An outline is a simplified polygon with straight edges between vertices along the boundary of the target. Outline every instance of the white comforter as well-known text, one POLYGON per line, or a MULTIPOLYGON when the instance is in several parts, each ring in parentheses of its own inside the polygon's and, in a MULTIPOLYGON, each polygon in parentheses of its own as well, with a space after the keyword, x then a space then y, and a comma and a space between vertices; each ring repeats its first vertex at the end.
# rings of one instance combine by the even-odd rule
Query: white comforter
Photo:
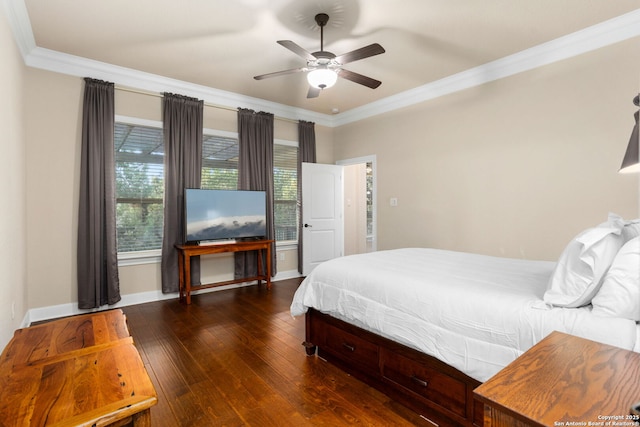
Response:
POLYGON ((485 381, 551 332, 556 330, 631 350, 636 346, 639 327, 629 319, 594 317, 589 307, 575 309, 551 308, 545 305, 542 298, 555 265, 553 262, 510 259, 441 250, 410 248, 341 257, 321 264, 304 280, 295 294, 291 307, 292 316, 302 315, 311 307, 436 357, 479 381, 485 381))

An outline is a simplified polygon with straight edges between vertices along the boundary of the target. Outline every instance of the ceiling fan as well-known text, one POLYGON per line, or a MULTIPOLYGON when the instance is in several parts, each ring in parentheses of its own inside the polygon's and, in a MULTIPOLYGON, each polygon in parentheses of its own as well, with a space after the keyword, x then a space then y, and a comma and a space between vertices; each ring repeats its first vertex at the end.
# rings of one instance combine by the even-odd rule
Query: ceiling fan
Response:
POLYGON ((364 47, 338 56, 330 52, 324 50, 324 38, 323 30, 329 20, 329 16, 324 13, 320 13, 315 16, 315 20, 321 30, 321 46, 320 51, 311 53, 289 40, 281 40, 276 42, 307 61, 306 66, 298 68, 265 74, 253 77, 257 80, 301 72, 308 72, 307 77, 310 87, 306 98, 316 98, 322 90, 334 85, 338 76, 343 78, 368 87, 374 89, 381 85, 381 81, 344 69, 342 66, 348 63, 380 54, 385 52, 384 48, 376 43, 364 47))

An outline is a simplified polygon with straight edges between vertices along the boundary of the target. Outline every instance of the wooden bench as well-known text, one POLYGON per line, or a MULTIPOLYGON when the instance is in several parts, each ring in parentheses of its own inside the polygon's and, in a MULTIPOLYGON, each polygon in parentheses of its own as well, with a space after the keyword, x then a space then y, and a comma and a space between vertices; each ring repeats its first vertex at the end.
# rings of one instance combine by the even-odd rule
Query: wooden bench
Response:
POLYGON ((125 316, 120 309, 71 317, 17 330, 0 357, 0 423, 4 426, 150 426, 150 408, 157 403, 156 392, 127 328, 125 316))

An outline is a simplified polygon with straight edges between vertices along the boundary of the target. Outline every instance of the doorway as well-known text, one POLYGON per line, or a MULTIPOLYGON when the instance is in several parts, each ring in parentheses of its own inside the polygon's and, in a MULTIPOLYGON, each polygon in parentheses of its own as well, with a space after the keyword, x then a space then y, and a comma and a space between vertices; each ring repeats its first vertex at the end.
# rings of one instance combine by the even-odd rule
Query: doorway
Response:
POLYGON ((373 252, 377 250, 376 203, 376 155, 353 158, 335 162, 339 165, 344 166, 344 245, 345 255, 373 252))

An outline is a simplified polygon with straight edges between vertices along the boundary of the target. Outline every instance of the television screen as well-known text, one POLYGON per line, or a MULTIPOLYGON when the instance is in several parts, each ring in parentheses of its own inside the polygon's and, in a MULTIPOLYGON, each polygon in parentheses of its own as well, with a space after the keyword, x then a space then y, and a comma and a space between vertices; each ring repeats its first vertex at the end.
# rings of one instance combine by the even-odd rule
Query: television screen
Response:
POLYGON ((237 239, 266 236, 266 196, 265 191, 227 190, 185 189, 185 220, 186 242, 192 242, 222 240, 227 239, 237 239))

